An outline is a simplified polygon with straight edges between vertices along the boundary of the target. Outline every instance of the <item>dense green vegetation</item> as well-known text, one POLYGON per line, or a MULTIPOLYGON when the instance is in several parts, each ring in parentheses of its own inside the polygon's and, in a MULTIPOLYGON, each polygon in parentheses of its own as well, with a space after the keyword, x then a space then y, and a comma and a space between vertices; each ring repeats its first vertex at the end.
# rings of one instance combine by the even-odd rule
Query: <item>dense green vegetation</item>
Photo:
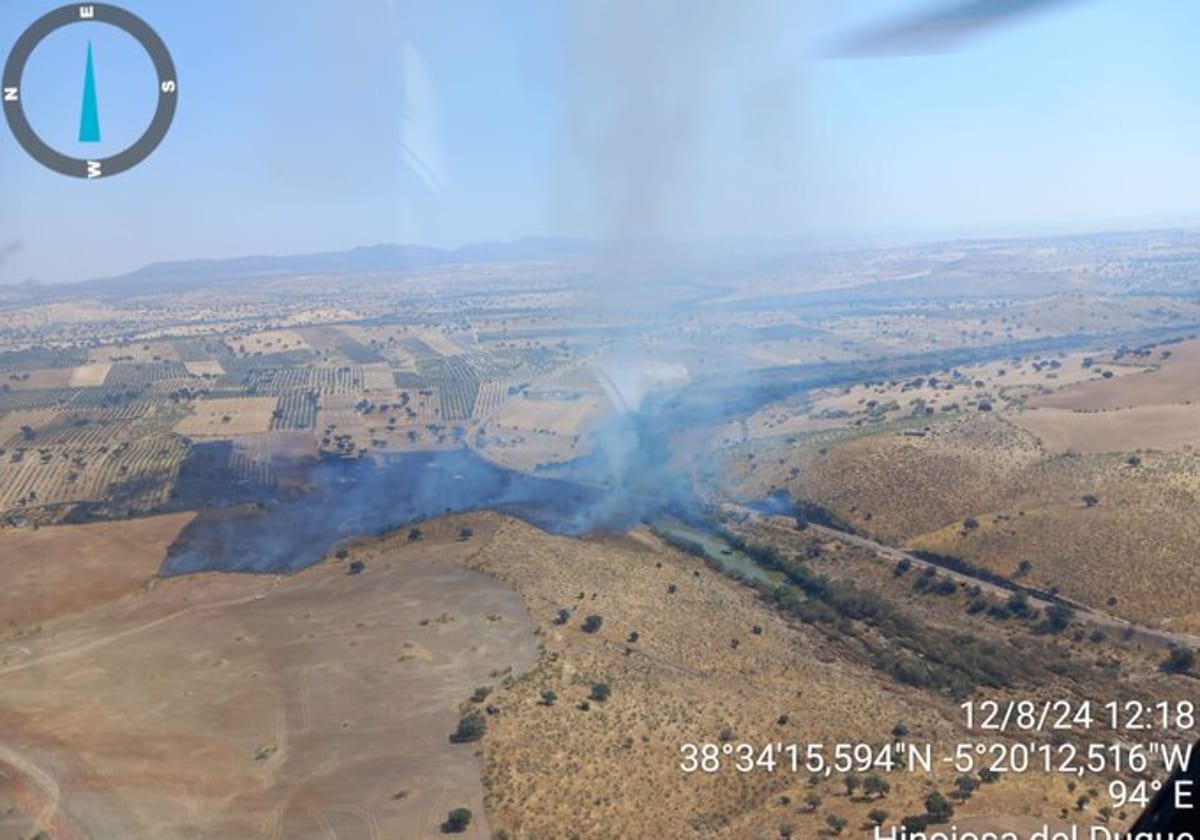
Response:
MULTIPOLYGON (((803 622, 835 627, 845 636, 857 639, 870 653, 873 665, 905 684, 943 691, 958 697, 967 696, 978 687, 1005 688, 1023 680, 1033 680, 1046 671, 1035 657, 1029 657, 1007 643, 994 643, 966 633, 954 633, 922 624, 890 601, 851 582, 833 579, 813 571, 804 558, 786 555, 773 545, 752 542, 723 526, 708 526, 733 549, 742 552, 764 568, 782 573, 786 581, 776 586, 754 584, 764 599, 780 611, 803 622)), ((670 544, 719 568, 719 562, 709 556, 700 543, 668 534, 659 535, 670 544)), ((924 574, 924 587, 939 594, 951 594, 959 588, 932 570, 924 574)), ((1018 610, 1020 605, 1006 605, 1009 610, 1018 610)), ((1068 617, 1060 613, 1055 624, 1068 617)))
POLYGON ((465 743, 479 740, 486 733, 486 720, 481 712, 471 711, 461 718, 455 732, 450 735, 450 740, 455 743, 465 743))

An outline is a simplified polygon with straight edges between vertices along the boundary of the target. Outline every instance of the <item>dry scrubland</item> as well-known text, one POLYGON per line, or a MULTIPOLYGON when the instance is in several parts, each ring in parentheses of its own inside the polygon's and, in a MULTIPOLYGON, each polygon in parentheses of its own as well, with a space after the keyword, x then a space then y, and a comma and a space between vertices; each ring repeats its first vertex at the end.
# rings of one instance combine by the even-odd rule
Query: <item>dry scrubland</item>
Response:
MULTIPOLYGON (((831 628, 789 624, 744 588, 646 534, 583 540, 554 537, 516 520, 483 514, 450 518, 348 546, 348 553, 289 578, 210 574, 160 581, 151 578, 164 547, 188 516, 0 534, 0 574, 23 582, 0 601, 15 617, 0 644, 0 721, 3 725, 0 831, 22 836, 49 825, 62 838, 428 838, 450 808, 466 806, 476 814, 468 838, 776 837, 784 824, 798 837, 817 837, 829 814, 844 816, 852 837, 874 807, 898 816, 918 812, 931 789, 951 790, 953 773, 891 775, 891 791, 881 799, 847 796, 840 776, 810 784, 806 773, 686 775, 676 765, 684 741, 890 742, 892 726, 903 721, 913 742, 931 741, 941 750, 964 736, 954 702, 901 686, 847 654, 845 639, 831 628), (482 742, 453 745, 447 738, 460 714, 493 705, 482 742), (598 681, 612 688, 606 700, 588 699, 598 681), (492 688, 484 703, 467 699, 478 685, 492 688), (604 619, 595 633, 581 627, 593 612, 604 619), (815 791, 822 801, 812 810, 804 800, 815 791)), ((961 826, 1055 819, 1075 798, 1063 779, 1023 775, 985 786, 955 810, 961 826)))
POLYGON ((1200 415, 1190 400, 1200 386, 1196 341, 1155 353, 1156 367, 1073 384, 1007 409, 936 416, 921 436, 906 434, 896 424, 766 438, 732 456, 741 491, 758 495, 778 486, 825 506, 849 523, 887 541, 960 557, 1004 576, 1016 573, 1027 563, 1023 581, 1044 588, 1057 587, 1063 594, 1135 621, 1186 632, 1200 629, 1194 594, 1200 587, 1200 568, 1193 559, 1200 528, 1187 514, 1200 498, 1200 458, 1193 452, 1200 415))
POLYGON ((489 837, 479 781, 480 767, 470 747, 449 744, 459 700, 497 668, 525 671, 536 657, 533 629, 521 600, 506 586, 459 563, 496 527, 488 518, 471 522, 477 537, 457 539, 465 520, 426 524, 424 539, 410 542, 404 534, 351 548, 349 558, 327 562, 288 579, 216 574, 154 581, 165 545, 188 519, 187 515, 128 522, 0 533, 0 574, 11 583, 0 597, 6 623, 0 643, 0 837, 27 837, 44 827, 56 838, 167 840, 202 837, 283 840, 430 838, 451 807, 468 806, 477 816, 468 838, 489 837), (367 563, 361 575, 346 574, 352 559, 367 563))
POLYGON ((838 387, 819 388, 809 392, 802 405, 770 404, 750 415, 738 431, 743 439, 771 438, 781 435, 824 431, 848 426, 867 427, 911 417, 933 417, 979 407, 1018 409, 1025 405, 1041 405, 1040 400, 1050 399, 1064 387, 1085 383, 1082 387, 1094 387, 1155 369, 1141 364, 1117 363, 1092 353, 1058 353, 1005 359, 922 375, 872 381, 838 387))
MULTIPOLYGON (((818 837, 831 813, 846 817, 853 837, 872 808, 882 807, 896 818, 923 811, 922 801, 934 787, 949 791, 954 775, 940 771, 933 779, 905 774, 891 776, 892 792, 879 801, 848 797, 839 777, 809 785, 807 773, 686 775, 678 767, 682 742, 719 740, 723 734, 738 742, 889 742, 892 726, 903 720, 915 741, 930 740, 942 746, 961 736, 953 703, 898 685, 868 667, 846 661, 838 640, 808 625, 792 626, 759 602, 752 592, 644 535, 621 539, 574 540, 549 536, 521 522, 508 521, 468 563, 513 585, 521 594, 539 628, 542 654, 530 674, 496 683, 488 700, 499 708, 482 740, 489 813, 494 828, 510 838, 725 837, 778 837, 780 825, 792 825, 795 837, 818 837), (586 633, 581 624, 592 613, 604 618, 599 631, 586 633), (608 700, 588 699, 599 681, 611 686, 608 700), (811 812, 804 799, 815 790, 823 803, 811 812), (563 607, 573 612, 564 624, 554 622, 563 607), (557 696, 550 706, 542 698, 547 689, 557 696)), ((1024 776, 986 787, 958 810, 964 825, 979 814, 1032 815, 1054 819, 1072 799, 1063 781, 1024 776)))

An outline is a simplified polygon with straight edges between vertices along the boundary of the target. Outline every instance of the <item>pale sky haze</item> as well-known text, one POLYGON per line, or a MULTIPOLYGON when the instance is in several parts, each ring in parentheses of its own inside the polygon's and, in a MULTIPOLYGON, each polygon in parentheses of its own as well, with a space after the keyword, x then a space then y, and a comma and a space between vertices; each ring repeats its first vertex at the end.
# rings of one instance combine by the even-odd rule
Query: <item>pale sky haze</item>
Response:
MULTIPOLYGON (((576 0, 203 0, 123 0, 163 36, 179 69, 179 108, 172 130, 154 156, 128 173, 93 183, 64 178, 33 163, 0 126, 0 283, 70 281, 124 272, 158 260, 335 250, 388 241, 443 245, 535 235, 703 238, 759 236, 811 242, 1050 232, 1182 224, 1200 220, 1200 50, 1200 5, 1191 0, 1074 0, 1001 27, 946 55, 845 60, 820 58, 837 39, 861 26, 938 5, 927 0, 848 0, 838 3, 773 0, 576 0)), ((104 149, 121 148, 141 131, 153 106, 153 80, 145 54, 125 35, 102 24, 78 24, 47 38, 28 65, 22 91, 33 126, 61 152, 91 156, 95 148, 77 141, 85 50, 92 42, 104 149)), ((5 0, 0 11, 0 54, 39 15, 58 5, 54 0, 5 0)))

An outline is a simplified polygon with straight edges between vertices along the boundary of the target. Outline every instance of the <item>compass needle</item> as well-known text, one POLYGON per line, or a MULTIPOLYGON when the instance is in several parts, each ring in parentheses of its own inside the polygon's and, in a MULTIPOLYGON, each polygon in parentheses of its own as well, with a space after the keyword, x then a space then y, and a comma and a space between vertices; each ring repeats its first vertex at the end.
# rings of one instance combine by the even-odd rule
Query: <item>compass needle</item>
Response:
POLYGON ((101 140, 93 61, 92 44, 89 40, 87 52, 83 99, 81 113, 79 138, 80 142, 97 143, 101 140))

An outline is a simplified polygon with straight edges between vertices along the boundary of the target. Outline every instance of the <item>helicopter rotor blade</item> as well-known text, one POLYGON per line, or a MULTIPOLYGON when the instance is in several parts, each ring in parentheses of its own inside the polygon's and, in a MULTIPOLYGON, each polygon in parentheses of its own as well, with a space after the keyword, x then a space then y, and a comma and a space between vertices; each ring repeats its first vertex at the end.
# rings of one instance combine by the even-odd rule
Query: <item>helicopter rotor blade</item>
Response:
POLYGON ((945 52, 954 49, 964 41, 996 26, 1009 23, 1021 17, 1063 4, 1071 0, 969 0, 948 7, 927 12, 851 36, 831 51, 831 57, 842 58, 917 55, 945 52))

